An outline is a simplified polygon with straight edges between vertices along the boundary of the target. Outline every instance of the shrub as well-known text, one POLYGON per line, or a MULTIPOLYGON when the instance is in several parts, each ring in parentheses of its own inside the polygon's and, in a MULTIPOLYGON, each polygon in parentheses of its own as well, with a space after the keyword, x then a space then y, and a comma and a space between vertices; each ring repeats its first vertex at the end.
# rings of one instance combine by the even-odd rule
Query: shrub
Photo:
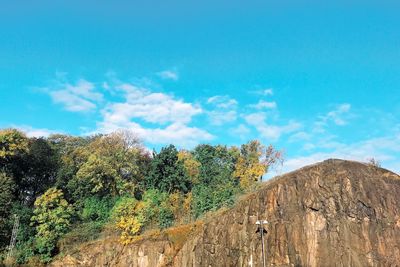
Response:
POLYGON ((156 189, 152 189, 145 192, 143 196, 143 212, 142 210, 143 218, 143 222, 150 228, 154 227, 165 228, 172 226, 176 218, 181 207, 180 203, 182 202, 180 197, 182 193, 175 193, 170 195, 165 192, 161 192, 156 189))
POLYGON ((30 258, 34 256, 35 247, 34 244, 34 239, 32 236, 29 240, 22 242, 17 243, 16 248, 16 253, 15 255, 17 264, 23 264, 27 263, 30 259, 30 258))
POLYGON ((81 219, 86 222, 93 221, 99 222, 103 222, 107 221, 110 215, 111 211, 112 208, 115 202, 112 198, 106 198, 90 197, 84 200, 82 211, 80 215, 81 219))

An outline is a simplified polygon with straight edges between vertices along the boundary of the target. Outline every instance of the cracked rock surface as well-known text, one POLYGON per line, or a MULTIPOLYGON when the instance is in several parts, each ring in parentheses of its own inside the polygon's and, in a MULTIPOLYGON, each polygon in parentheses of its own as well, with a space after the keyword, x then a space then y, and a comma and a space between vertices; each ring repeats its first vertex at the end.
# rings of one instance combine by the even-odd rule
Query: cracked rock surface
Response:
POLYGON ((219 214, 198 227, 195 232, 185 236, 186 240, 178 246, 168 238, 156 240, 147 240, 127 246, 105 241, 93 242, 82 249, 78 255, 69 255, 51 264, 55 266, 133 266, 144 267, 167 266, 203 266, 207 267, 234 266, 262 266, 260 235, 255 224, 256 219, 266 219, 270 222, 266 227, 265 241, 267 266, 400 266, 400 176, 384 169, 356 162, 332 159, 274 178, 263 185, 261 189, 243 198, 231 209, 219 214))

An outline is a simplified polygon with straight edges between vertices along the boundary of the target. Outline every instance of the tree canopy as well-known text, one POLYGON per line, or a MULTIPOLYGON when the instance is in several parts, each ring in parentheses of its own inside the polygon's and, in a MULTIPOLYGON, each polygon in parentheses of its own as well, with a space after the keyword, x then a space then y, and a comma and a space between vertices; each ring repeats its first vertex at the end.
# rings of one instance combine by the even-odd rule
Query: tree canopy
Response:
POLYGON ((60 249, 59 245, 70 242, 85 241, 95 238, 104 229, 113 229, 120 233, 121 241, 125 244, 132 242, 139 234, 151 229, 163 229, 174 225, 191 222, 207 213, 233 204, 238 195, 256 188, 263 175, 272 165, 282 162, 282 153, 271 146, 266 147, 256 140, 251 141, 238 147, 232 146, 201 144, 190 150, 180 149, 171 144, 151 153, 134 133, 127 131, 118 131, 110 134, 79 137, 58 134, 43 138, 29 138, 23 133, 14 129, 0 130, 0 260, 10 239, 14 218, 13 214, 18 216, 21 223, 18 234, 15 258, 18 264, 26 263, 38 256, 42 262, 48 262, 60 249))

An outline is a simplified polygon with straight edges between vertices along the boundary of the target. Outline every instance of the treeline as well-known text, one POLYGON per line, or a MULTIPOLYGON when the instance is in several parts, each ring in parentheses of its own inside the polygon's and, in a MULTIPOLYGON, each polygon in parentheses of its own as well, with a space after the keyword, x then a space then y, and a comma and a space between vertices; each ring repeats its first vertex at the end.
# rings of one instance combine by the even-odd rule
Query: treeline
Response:
POLYGON ((46 138, 27 138, 24 133, 14 129, 0 130, 0 248, 2 257, 4 258, 16 215, 19 219, 20 223, 14 257, 17 263, 25 263, 31 258, 39 257, 42 262, 48 262, 58 251, 64 240, 88 240, 95 237, 107 226, 119 231, 122 243, 129 243, 139 234, 148 229, 160 229, 193 221, 207 212, 231 205, 239 194, 251 190, 255 187, 269 167, 282 161, 282 154, 271 146, 265 147, 255 139, 239 147, 203 144, 199 145, 192 150, 179 150, 173 145, 165 146, 158 152, 149 152, 135 135, 128 131, 120 131, 106 135, 83 137, 56 134, 46 138))

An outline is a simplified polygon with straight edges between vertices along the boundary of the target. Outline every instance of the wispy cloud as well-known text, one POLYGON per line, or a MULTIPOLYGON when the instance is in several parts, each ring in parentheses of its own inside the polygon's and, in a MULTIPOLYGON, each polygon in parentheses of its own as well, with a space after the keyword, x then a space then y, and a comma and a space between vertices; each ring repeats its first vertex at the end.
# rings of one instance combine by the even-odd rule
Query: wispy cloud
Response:
POLYGON ((260 91, 262 95, 266 96, 270 96, 273 95, 273 89, 271 88, 266 88, 268 89, 264 89, 260 91))
POLYGON ((249 114, 244 117, 246 122, 257 130, 261 137, 271 141, 276 141, 284 134, 291 133, 301 128, 302 125, 300 123, 293 120, 289 120, 286 124, 281 125, 277 125, 269 123, 267 123, 267 116, 265 112, 257 112, 249 114))
POLYGON ((161 77, 163 79, 176 81, 179 80, 179 75, 177 71, 173 70, 165 70, 157 73, 159 77, 161 77))
POLYGON ((264 109, 276 109, 277 107, 277 105, 275 101, 271 101, 259 100, 260 101, 256 104, 249 105, 249 107, 254 108, 259 110, 264 109))
POLYGON ((223 125, 223 124, 235 121, 237 118, 237 110, 238 102, 234 99, 229 96, 225 95, 217 95, 211 97, 207 99, 207 103, 211 109, 207 111, 207 113, 209 120, 212 125, 223 125))
POLYGON ((45 88, 45 90, 51 97, 54 103, 63 105, 66 110, 74 112, 85 112, 93 110, 97 107, 97 103, 103 100, 103 95, 95 90, 94 84, 83 79, 80 79, 75 85, 70 83, 62 83, 58 82, 54 88, 45 88))
POLYGON ((335 109, 330 111, 326 114, 321 116, 319 116, 318 120, 315 122, 314 129, 315 132, 321 133, 325 132, 325 127, 331 122, 338 126, 343 126, 347 124, 348 122, 347 120, 351 118, 350 109, 351 109, 351 105, 347 103, 342 103, 344 104, 337 105, 335 109))
POLYGON ((223 110, 214 110, 212 111, 208 111, 207 113, 209 117, 209 120, 212 125, 221 125, 235 121, 237 118, 237 112, 234 110, 225 111, 223 110))
POLYGON ((388 136, 363 140, 358 142, 350 143, 342 143, 338 142, 328 151, 323 152, 319 151, 305 155, 290 158, 285 162, 284 167, 285 171, 289 171, 317 162, 330 158, 337 158, 361 161, 365 162, 369 159, 374 158, 385 163, 384 167, 391 169, 400 173, 400 168, 398 164, 397 159, 394 155, 400 154, 400 135, 388 136))
POLYGON ((215 105, 216 107, 225 109, 234 108, 236 107, 238 103, 237 100, 230 97, 226 95, 215 95, 217 96, 213 96, 207 99, 207 103, 215 105))
MULTIPOLYGON (((309 123, 315 128, 309 132, 300 131, 294 134, 289 138, 289 142, 297 142, 302 146, 302 150, 293 153, 296 155, 291 157, 285 162, 284 171, 290 171, 306 165, 321 161, 330 158, 337 158, 360 161, 366 161, 371 158, 381 161, 384 167, 395 171, 400 172, 397 155, 400 155, 400 124, 393 118, 392 114, 379 113, 380 119, 390 121, 390 125, 387 125, 385 130, 379 132, 376 137, 362 138, 357 141, 347 141, 341 136, 335 135, 333 126, 341 126, 349 124, 349 119, 353 119, 361 116, 350 113, 351 107, 349 104, 340 104, 335 109, 328 112, 323 116, 318 116, 315 123, 309 123)), ((362 118, 366 122, 368 118, 362 118)), ((368 115, 363 115, 369 117, 371 113, 370 112, 368 115)))
POLYGON ((307 141, 311 139, 312 135, 309 133, 302 131, 295 133, 294 134, 290 136, 289 141, 290 142, 307 141))
POLYGON ((250 139, 249 136, 249 135, 251 132, 251 131, 247 126, 243 124, 240 124, 236 127, 231 129, 231 133, 236 136, 239 136, 240 139, 250 139))

